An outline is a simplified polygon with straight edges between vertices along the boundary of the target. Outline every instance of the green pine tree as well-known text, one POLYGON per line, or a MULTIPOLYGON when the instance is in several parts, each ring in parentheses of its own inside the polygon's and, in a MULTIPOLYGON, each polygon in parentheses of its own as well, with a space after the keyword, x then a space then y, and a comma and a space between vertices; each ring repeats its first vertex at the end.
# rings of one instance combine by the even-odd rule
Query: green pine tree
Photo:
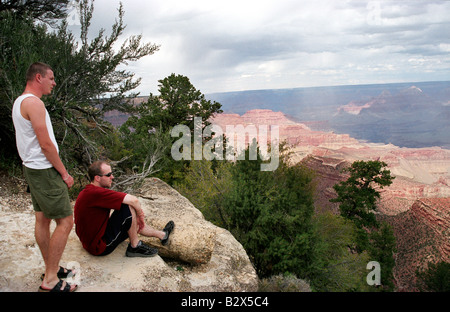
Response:
POLYGON ((371 261, 376 261, 380 263, 381 271, 382 290, 392 290, 393 268, 395 265, 394 254, 396 244, 392 229, 386 224, 380 225, 374 213, 377 209, 377 201, 380 197, 380 189, 385 187, 391 185, 394 178, 386 168, 387 164, 380 161, 355 161, 350 167, 344 170, 349 173, 349 177, 345 180, 334 186, 337 197, 329 201, 339 203, 339 207, 341 216, 353 222, 356 226, 356 245, 354 249, 359 253, 368 251, 371 261))
POLYGON ((224 202, 225 210, 230 219, 229 229, 242 244, 251 258, 260 277, 265 277, 276 274, 285 274, 290 273, 302 278, 309 277, 314 269, 315 245, 312 222, 312 216, 314 211, 313 198, 312 172, 299 164, 294 166, 288 165, 286 156, 281 156, 278 168, 274 171, 261 171, 262 160, 259 156, 257 160, 249 160, 249 147, 246 151, 245 159, 236 161, 232 171, 232 187, 224 202))

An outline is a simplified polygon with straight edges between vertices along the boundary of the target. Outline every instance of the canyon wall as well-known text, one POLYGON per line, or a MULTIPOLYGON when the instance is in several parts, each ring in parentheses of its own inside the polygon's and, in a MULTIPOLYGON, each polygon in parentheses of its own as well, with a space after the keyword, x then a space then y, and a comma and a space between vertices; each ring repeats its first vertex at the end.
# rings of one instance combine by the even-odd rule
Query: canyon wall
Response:
POLYGON ((330 210, 338 214, 338 206, 328 201, 336 195, 332 186, 345 178, 340 170, 357 160, 378 160, 386 162, 395 179, 392 185, 381 191, 381 198, 378 205, 379 217, 393 225, 397 240, 396 266, 394 273, 398 291, 415 291, 415 271, 426 267, 428 262, 449 261, 450 239, 450 151, 439 147, 419 148, 401 148, 391 144, 378 144, 359 141, 345 134, 337 134, 332 132, 314 131, 304 124, 295 122, 282 113, 264 109, 256 109, 247 112, 241 116, 237 114, 219 114, 210 121, 225 129, 227 125, 264 126, 279 125, 279 142, 285 141, 289 144, 293 153, 291 159, 293 163, 302 162, 314 169, 317 175, 317 189, 315 202, 317 212, 330 210))

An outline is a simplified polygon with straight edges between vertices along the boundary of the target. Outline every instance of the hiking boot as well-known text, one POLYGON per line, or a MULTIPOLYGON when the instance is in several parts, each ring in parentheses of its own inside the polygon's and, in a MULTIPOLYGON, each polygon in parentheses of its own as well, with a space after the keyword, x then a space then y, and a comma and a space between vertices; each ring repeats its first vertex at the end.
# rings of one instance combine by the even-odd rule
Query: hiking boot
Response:
POLYGON ((129 257, 152 257, 158 254, 158 250, 150 247, 139 241, 138 245, 134 248, 129 243, 126 252, 126 256, 129 257))

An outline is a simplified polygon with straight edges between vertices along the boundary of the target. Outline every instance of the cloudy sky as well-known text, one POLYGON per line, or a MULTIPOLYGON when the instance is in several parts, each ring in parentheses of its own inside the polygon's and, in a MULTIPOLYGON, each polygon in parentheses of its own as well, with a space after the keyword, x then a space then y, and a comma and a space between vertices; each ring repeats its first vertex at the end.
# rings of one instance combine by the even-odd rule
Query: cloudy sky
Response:
MULTIPOLYGON (((145 41, 162 46, 156 53, 128 65, 127 69, 143 79, 138 91, 143 95, 158 93, 158 81, 173 73, 188 76, 193 85, 203 93, 249 90, 356 84, 450 80, 450 1, 408 0, 386 1, 299 0, 122 0, 125 13, 124 21, 127 26, 123 38, 140 33, 145 41)), ((95 0, 91 31, 93 37, 101 26, 108 31, 117 16, 118 0, 95 0)), ((70 25, 75 29, 78 25, 70 25)))

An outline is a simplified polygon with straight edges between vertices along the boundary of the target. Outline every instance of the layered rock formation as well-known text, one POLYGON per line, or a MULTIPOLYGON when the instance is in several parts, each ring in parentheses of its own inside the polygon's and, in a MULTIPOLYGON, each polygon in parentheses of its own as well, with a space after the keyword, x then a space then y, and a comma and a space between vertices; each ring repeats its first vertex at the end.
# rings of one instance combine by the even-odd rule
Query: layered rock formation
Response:
MULTIPOLYGON (((191 203, 159 179, 150 179, 142 186, 140 200, 146 215, 147 222, 157 228, 162 228, 168 220, 174 220, 176 226, 168 246, 164 247, 157 241, 146 239, 160 250, 160 255, 150 258, 129 258, 124 255, 128 242, 124 242, 111 254, 104 257, 91 256, 82 247, 74 231, 71 232, 60 264, 75 268, 80 272, 72 280, 80 286, 78 291, 116 291, 120 292, 141 291, 256 291, 258 278, 254 269, 244 249, 228 231, 217 227, 204 219, 202 215, 191 203)), ((24 196, 23 193, 7 194, 0 192, 0 225, 3 229, 0 234, 0 291, 37 291, 40 284, 40 277, 44 269, 44 264, 34 237, 34 217, 29 196, 24 196), (18 209, 9 203, 17 203, 17 197, 22 198, 24 208, 18 209)))
POLYGON ((335 196, 333 185, 344 179, 341 170, 356 160, 378 160, 386 162, 392 174, 396 177, 392 185, 381 191, 381 199, 378 206, 379 216, 393 225, 398 243, 397 265, 395 273, 398 290, 414 291, 415 269, 425 267, 429 261, 448 261, 450 218, 449 220, 450 198, 450 150, 437 147, 423 148, 402 148, 389 144, 377 144, 359 141, 347 135, 321 131, 313 131, 306 125, 294 122, 281 113, 258 109, 250 111, 241 116, 234 114, 219 114, 211 120, 225 129, 226 125, 279 125, 279 141, 287 141, 291 146, 293 163, 303 162, 317 172, 317 193, 315 204, 317 211, 331 210, 337 213, 338 206, 328 201, 335 196))
POLYGON ((420 290, 416 286, 416 271, 427 269, 428 263, 436 263, 440 261, 450 262, 450 243, 449 239, 450 235, 449 231, 450 217, 450 198, 420 198, 415 201, 409 210, 394 216, 384 216, 380 218, 393 226, 395 236, 397 241, 396 266, 394 270, 395 276, 396 287, 398 291, 416 291, 420 290))
POLYGON ((436 247, 442 256, 443 260, 449 262, 450 260, 450 198, 423 198, 418 200, 412 205, 411 209, 412 215, 419 220, 424 220, 434 232, 437 238, 443 242, 436 247))
MULTIPOLYGON (((279 126, 279 142, 285 141, 294 146, 306 148, 316 147, 320 146, 324 147, 337 148, 344 146, 348 146, 359 145, 358 141, 345 134, 337 134, 311 130, 308 126, 293 121, 288 118, 281 112, 276 112, 266 109, 256 109, 247 112, 241 116, 237 114, 219 114, 210 120, 214 124, 219 125, 224 131, 229 126, 242 125, 246 131, 248 126, 254 126, 258 129, 262 126, 270 131, 270 126, 275 125, 279 126)), ((243 131, 241 134, 244 135, 243 131)))
MULTIPOLYGON (((313 131, 305 125, 290 120, 282 113, 264 109, 250 111, 241 116, 234 114, 221 114, 214 117, 211 122, 218 125, 223 129, 228 125, 243 125, 245 130, 248 125, 263 126, 279 125, 279 141, 286 141, 291 145, 293 154, 292 161, 298 162, 309 156, 336 164, 344 161, 350 163, 356 160, 380 160, 386 162, 389 168, 396 179, 385 195, 391 194, 396 197, 401 197, 413 200, 422 197, 450 197, 450 150, 443 149, 438 147, 422 148, 400 148, 391 144, 377 144, 358 141, 345 134, 338 134, 331 132, 313 131)), ((402 212, 395 209, 395 213, 402 212)), ((390 213, 389 209, 384 212, 390 213)))

